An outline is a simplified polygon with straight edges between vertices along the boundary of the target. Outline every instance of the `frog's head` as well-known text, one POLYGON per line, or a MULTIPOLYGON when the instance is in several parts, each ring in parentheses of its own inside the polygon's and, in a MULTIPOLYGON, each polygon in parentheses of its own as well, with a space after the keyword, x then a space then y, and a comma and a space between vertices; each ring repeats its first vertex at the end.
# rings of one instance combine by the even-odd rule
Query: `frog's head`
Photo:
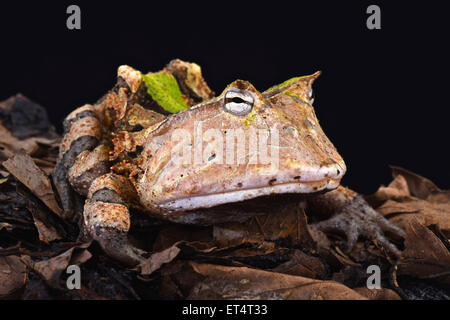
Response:
POLYGON ((141 201, 146 207, 166 211, 183 211, 216 206, 222 204, 242 201, 270 194, 299 193, 309 193, 336 188, 345 172, 346 167, 342 158, 322 130, 312 106, 312 83, 320 73, 309 76, 291 79, 262 93, 258 92, 249 82, 238 80, 230 84, 220 96, 169 117, 155 128, 149 130, 142 160, 143 173, 140 177, 137 186, 141 201))

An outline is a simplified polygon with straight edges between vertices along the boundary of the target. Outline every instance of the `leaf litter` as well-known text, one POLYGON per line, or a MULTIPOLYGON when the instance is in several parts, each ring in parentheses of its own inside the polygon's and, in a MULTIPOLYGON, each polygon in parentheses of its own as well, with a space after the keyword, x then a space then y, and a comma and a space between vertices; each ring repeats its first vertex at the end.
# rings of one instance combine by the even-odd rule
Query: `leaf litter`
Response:
POLYGON ((97 244, 88 241, 79 227, 79 221, 65 222, 60 218, 61 210, 49 176, 56 162, 58 146, 60 138, 49 121, 45 109, 19 94, 0 103, 0 235, 0 299, 298 299, 321 300, 327 299, 388 300, 426 298, 449 299, 450 271, 450 190, 441 190, 432 181, 402 168, 392 167, 393 181, 366 198, 377 211, 406 231, 402 258, 395 262, 376 243, 360 239, 351 252, 345 252, 341 237, 328 238, 309 224, 308 212, 297 204, 287 203, 282 211, 252 218, 243 223, 227 223, 206 227, 196 227, 166 223, 144 223, 132 228, 130 236, 151 253, 146 261, 134 268, 126 268, 104 255, 97 244), (79 265, 83 274, 80 290, 68 290, 65 284, 67 277, 66 270, 69 265, 79 265), (367 267, 374 264, 380 266, 383 276, 381 289, 366 288, 367 267), (422 289, 420 293, 412 292, 409 284, 419 282, 422 289))

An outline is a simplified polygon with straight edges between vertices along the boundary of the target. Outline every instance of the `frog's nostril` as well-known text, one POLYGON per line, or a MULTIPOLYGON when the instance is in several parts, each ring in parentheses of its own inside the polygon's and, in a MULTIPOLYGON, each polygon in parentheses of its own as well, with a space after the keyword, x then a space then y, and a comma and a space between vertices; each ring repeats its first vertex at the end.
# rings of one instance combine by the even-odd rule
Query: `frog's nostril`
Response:
POLYGON ((346 169, 345 165, 340 165, 342 164, 337 163, 334 168, 335 168, 336 176, 336 178, 340 179, 345 174, 346 170, 346 169))
POLYGON ((342 178, 343 174, 345 173, 345 169, 342 168, 338 163, 334 163, 334 164, 321 167, 318 172, 321 177, 325 179, 325 178, 338 179, 342 178))

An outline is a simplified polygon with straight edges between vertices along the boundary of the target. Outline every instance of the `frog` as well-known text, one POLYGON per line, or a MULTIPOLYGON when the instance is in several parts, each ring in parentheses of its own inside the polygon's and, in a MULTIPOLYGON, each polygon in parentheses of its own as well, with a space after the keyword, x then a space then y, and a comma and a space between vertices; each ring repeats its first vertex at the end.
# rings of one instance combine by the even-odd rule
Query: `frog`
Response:
POLYGON ((128 235, 131 225, 130 210, 146 214, 151 218, 182 224, 206 226, 230 222, 242 223, 258 215, 275 214, 282 208, 287 197, 326 216, 310 226, 324 234, 339 232, 346 236, 346 249, 350 251, 360 237, 374 240, 396 257, 401 257, 401 251, 387 237, 387 233, 404 238, 404 231, 391 223, 371 207, 361 194, 339 184, 347 170, 345 162, 319 124, 313 105, 314 99, 312 85, 322 72, 293 78, 260 92, 250 82, 238 79, 231 83, 218 96, 208 87, 199 64, 174 59, 159 72, 143 73, 127 65, 118 67, 116 85, 96 103, 83 105, 69 114, 63 122, 64 132, 57 162, 52 174, 53 183, 64 213, 64 219, 70 220, 77 216, 76 199, 84 199, 81 222, 86 234, 98 243, 107 255, 122 263, 132 266, 144 262, 149 253, 132 244, 128 235), (272 157, 262 157, 270 153, 272 157))

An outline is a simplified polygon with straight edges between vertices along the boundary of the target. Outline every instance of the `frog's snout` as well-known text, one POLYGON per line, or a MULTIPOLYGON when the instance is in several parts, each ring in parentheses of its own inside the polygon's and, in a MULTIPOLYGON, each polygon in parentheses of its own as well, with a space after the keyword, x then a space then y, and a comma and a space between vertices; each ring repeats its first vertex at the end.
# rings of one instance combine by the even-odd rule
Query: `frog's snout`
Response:
POLYGON ((337 180, 341 180, 344 175, 346 172, 346 168, 345 164, 341 158, 341 163, 335 162, 332 163, 332 164, 319 167, 317 171, 318 179, 316 180, 324 180, 329 178, 332 179, 337 180))
POLYGON ((267 185, 274 186, 274 185, 295 183, 304 184, 320 184, 324 188, 328 188, 326 183, 331 183, 330 185, 338 184, 346 172, 346 167, 344 162, 340 163, 335 162, 328 164, 323 164, 316 166, 310 166, 304 165, 298 166, 293 160, 291 163, 290 159, 287 159, 287 164, 284 169, 280 169, 276 177, 271 178, 267 178, 267 185))

